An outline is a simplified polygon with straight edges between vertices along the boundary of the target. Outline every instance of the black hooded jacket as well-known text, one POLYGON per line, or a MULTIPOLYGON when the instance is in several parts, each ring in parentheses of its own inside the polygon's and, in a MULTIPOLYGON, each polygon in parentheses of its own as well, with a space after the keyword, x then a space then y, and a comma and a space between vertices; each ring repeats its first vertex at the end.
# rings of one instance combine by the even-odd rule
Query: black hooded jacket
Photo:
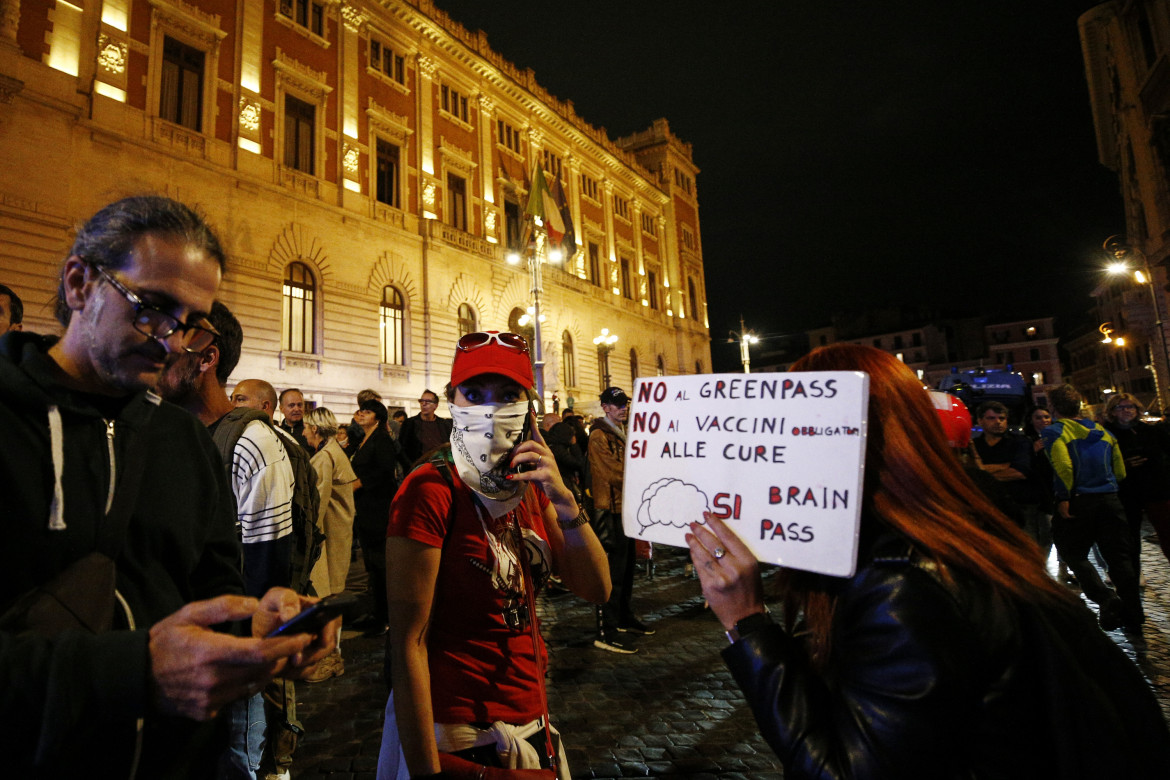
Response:
POLYGON ((218 455, 204 427, 190 414, 144 391, 124 399, 100 398, 65 389, 57 379, 61 373, 46 351, 56 339, 12 331, 0 339, 0 428, 6 433, 0 451, 0 534, 0 615, 23 594, 46 581, 92 550, 108 503, 131 470, 141 470, 140 486, 117 562, 117 589, 130 613, 122 622, 133 627, 96 635, 70 631, 52 640, 0 630, 0 725, 7 769, 15 777, 60 777, 78 773, 126 776, 134 754, 138 718, 143 719, 142 754, 137 777, 199 777, 216 755, 223 723, 199 724, 162 715, 152 708, 147 628, 191 601, 242 591, 240 547, 235 528, 234 504, 218 455), (146 436, 140 459, 128 464, 127 453, 133 441, 146 436))

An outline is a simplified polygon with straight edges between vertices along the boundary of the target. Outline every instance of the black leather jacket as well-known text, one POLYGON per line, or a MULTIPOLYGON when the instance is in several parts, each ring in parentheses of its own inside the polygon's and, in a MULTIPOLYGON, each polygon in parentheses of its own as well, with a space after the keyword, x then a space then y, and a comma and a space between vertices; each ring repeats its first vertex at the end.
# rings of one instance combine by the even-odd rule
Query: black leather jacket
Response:
POLYGON ((750 634, 722 653, 751 707, 763 735, 785 766, 785 778, 987 778, 1166 777, 1170 771, 1170 736, 1157 703, 1137 668, 1098 627, 1089 610, 1075 604, 1066 609, 1009 602, 975 579, 958 575, 953 586, 944 585, 931 564, 912 553, 908 542, 888 532, 860 560, 856 576, 836 581, 840 588, 828 661, 822 670, 812 669, 803 640, 774 625, 750 634))

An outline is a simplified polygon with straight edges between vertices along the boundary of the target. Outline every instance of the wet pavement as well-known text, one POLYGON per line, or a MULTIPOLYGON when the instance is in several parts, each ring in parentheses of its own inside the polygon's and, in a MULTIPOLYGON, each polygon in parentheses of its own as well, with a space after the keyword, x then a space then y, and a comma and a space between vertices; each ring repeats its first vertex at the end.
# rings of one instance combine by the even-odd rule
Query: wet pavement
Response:
MULTIPOLYGON (((549 695, 552 719, 565 737, 573 778, 665 777, 770 779, 784 776, 778 761, 758 734, 753 718, 717 653, 727 644, 717 620, 704 606, 697 580, 687 576, 685 551, 656 546, 653 576, 641 566, 634 590, 634 607, 658 633, 637 640, 638 654, 618 655, 593 648, 593 608, 570 594, 543 595, 538 602, 550 654, 549 695)), ((320 684, 297 684, 299 714, 307 732, 295 754, 293 778, 374 779, 386 694, 382 670, 384 641, 345 630, 343 641, 346 674, 320 684)), ((1136 661, 1156 691, 1165 715, 1170 719, 1170 566, 1155 543, 1142 541, 1147 619, 1141 638, 1110 631, 1110 636, 1136 661)), ((349 583, 356 589, 364 585, 359 561, 349 583)))

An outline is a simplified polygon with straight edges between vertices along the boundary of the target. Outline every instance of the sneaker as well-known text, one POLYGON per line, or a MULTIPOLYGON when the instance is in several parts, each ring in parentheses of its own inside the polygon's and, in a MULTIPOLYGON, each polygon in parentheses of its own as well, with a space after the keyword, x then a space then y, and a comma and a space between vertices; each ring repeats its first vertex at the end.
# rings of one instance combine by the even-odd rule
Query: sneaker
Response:
POLYGON ((616 628, 618 632, 636 634, 646 636, 650 636, 655 634, 656 630, 649 627, 637 619, 631 616, 620 622, 616 628))
POLYGON ((619 641, 602 636, 598 636, 593 643, 593 647, 617 654, 633 654, 638 652, 638 649, 625 644, 619 641))
POLYGON ((319 683, 334 677, 339 677, 343 675, 345 670, 343 658, 337 650, 320 661, 312 674, 303 678, 305 682, 312 683, 319 683))
POLYGON ((1110 631, 1115 630, 1122 627, 1125 622, 1125 610, 1121 601, 1119 598, 1115 598, 1102 605, 1099 610, 1099 622, 1103 630, 1110 631))

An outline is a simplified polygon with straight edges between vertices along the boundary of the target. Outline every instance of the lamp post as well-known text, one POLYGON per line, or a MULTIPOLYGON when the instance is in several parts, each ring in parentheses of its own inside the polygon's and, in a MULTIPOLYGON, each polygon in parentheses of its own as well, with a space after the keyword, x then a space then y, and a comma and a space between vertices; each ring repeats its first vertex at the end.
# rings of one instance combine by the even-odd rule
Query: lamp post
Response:
POLYGON ((598 352, 601 359, 601 363, 603 378, 603 390, 610 387, 609 355, 618 339, 618 335, 610 333, 607 328, 603 328, 598 336, 593 339, 593 343, 597 346, 598 352))
MULTIPOLYGON (((1130 274, 1132 270, 1132 278, 1140 285, 1147 287, 1150 293, 1159 345, 1159 356, 1164 367, 1170 370, 1170 355, 1167 351, 1167 343, 1162 312, 1161 297, 1155 287, 1154 278, 1145 255, 1140 249, 1128 243, 1124 236, 1114 235, 1104 240, 1103 249, 1118 261, 1110 265, 1107 270, 1111 274, 1130 274), (1137 269, 1130 269, 1128 261, 1131 256, 1141 265, 1137 269)), ((1151 371, 1155 387, 1155 396, 1160 414, 1165 414, 1166 407, 1162 394, 1162 382, 1159 376, 1159 358, 1151 356, 1151 371)))
MULTIPOLYGON (((522 261, 526 261, 531 280, 531 292, 533 304, 519 322, 523 327, 531 320, 533 327, 533 365, 537 396, 541 414, 544 409, 544 366, 541 327, 545 317, 541 312, 541 296, 543 292, 543 282, 542 267, 545 260, 538 254, 534 235, 533 240, 528 241, 523 258, 519 252, 509 252, 504 259, 511 265, 519 265, 522 261)), ((548 260, 552 262, 560 262, 563 256, 561 250, 553 249, 548 252, 548 260)))
POLYGON ((760 338, 746 331, 742 315, 741 314, 740 319, 741 328, 739 332, 732 330, 728 332, 732 337, 729 342, 739 341, 740 346, 741 362, 743 366, 744 373, 750 373, 750 353, 749 349, 750 345, 758 343, 760 338))

